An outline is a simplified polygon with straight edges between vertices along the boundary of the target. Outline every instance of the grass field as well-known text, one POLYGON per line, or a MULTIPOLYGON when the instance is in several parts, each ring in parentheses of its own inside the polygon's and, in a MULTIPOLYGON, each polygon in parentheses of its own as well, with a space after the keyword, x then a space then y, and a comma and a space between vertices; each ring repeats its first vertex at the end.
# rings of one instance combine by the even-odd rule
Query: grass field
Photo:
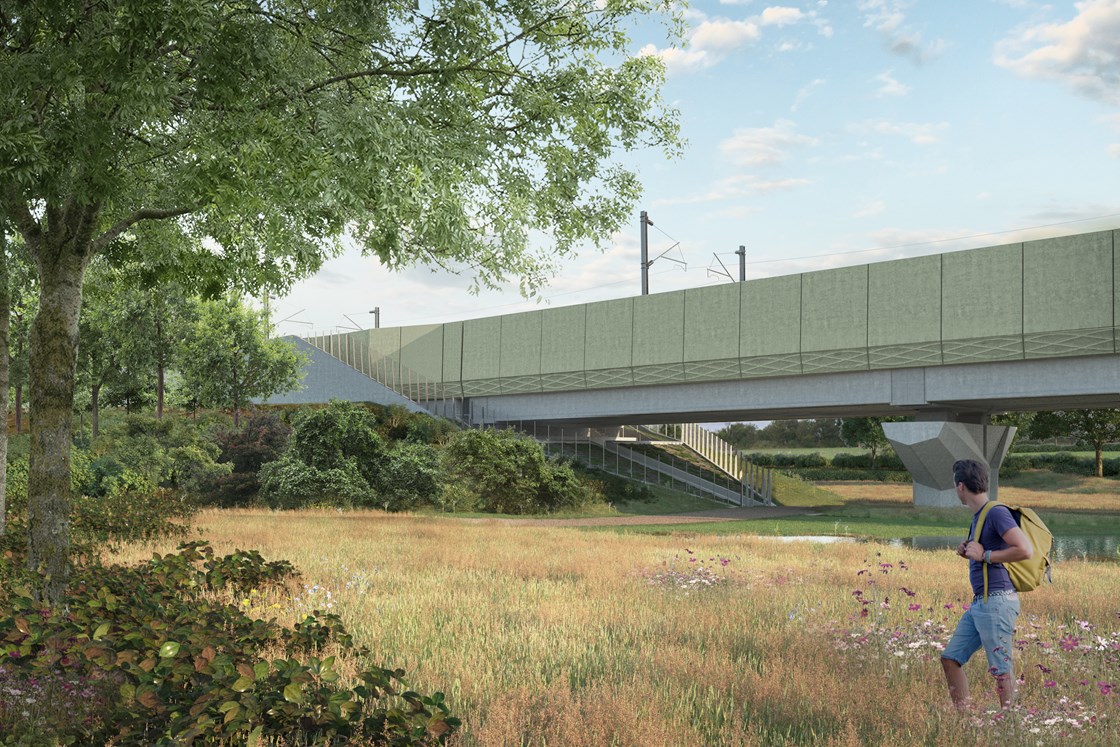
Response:
MULTIPOLYGON (((1113 745, 1120 742, 1116 700, 1120 695, 1120 565, 1064 562, 1056 584, 1024 597, 1016 660, 1023 679, 1019 708, 999 714, 981 656, 967 668, 980 709, 964 716, 949 708, 937 656, 968 598, 965 566, 955 555, 870 544, 822 545, 737 534, 648 535, 464 522, 451 518, 374 513, 214 511, 201 514, 197 527, 221 552, 245 547, 296 563, 304 577, 289 595, 249 594, 235 603, 291 623, 312 608, 339 613, 359 641, 377 652, 377 663, 406 669, 411 684, 421 691, 443 690, 464 723, 457 745, 891 745, 1056 744, 1113 745)), ((134 548, 123 560, 144 557, 152 548, 134 548)))

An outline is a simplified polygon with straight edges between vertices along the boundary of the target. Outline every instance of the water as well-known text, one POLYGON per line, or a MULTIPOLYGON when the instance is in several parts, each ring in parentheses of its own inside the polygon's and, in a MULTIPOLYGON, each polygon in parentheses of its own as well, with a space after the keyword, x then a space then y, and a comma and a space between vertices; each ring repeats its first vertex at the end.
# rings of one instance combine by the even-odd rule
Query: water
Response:
MULTIPOLYGON (((1097 561, 1117 561, 1120 538, 1109 536, 1063 535, 1055 538, 1051 559, 1056 562, 1072 559, 1083 559, 1097 561)), ((891 546, 927 550, 955 549, 963 538, 957 534, 949 536, 923 536, 908 538, 895 538, 873 541, 882 541, 891 546)), ((853 537, 835 536, 784 536, 773 538, 782 541, 805 541, 819 543, 835 543, 869 541, 853 537)))
MULTIPOLYGON (((1072 559, 1082 559, 1098 561, 1118 560, 1117 552, 1120 547, 1120 538, 1109 536, 1062 535, 1055 538, 1051 559, 1057 562, 1072 559)), ((890 546, 930 550, 955 549, 963 539, 959 534, 950 536, 922 536, 910 538, 894 538, 886 541, 890 546)))

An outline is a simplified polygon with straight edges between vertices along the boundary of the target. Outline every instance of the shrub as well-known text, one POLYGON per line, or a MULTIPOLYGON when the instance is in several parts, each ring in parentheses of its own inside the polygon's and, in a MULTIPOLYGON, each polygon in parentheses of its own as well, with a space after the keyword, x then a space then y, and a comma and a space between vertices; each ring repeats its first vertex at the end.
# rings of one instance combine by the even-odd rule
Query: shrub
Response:
POLYGON ((288 453, 278 460, 263 465, 258 475, 260 488, 259 495, 269 507, 276 509, 294 509, 314 505, 322 505, 346 508, 372 505, 374 494, 372 489, 353 460, 342 462, 339 466, 326 469, 319 469, 308 465, 296 458, 294 454, 288 453))
POLYGON ((285 449, 292 429, 274 412, 257 411, 250 414, 240 429, 222 430, 217 435, 216 441, 220 450, 218 462, 231 464, 230 474, 219 476, 209 488, 207 501, 223 507, 246 505, 253 501, 260 489, 258 474, 264 464, 278 459, 285 449))
POLYGON ((439 455, 434 448, 424 443, 401 442, 390 451, 385 465, 380 474, 377 488, 378 500, 386 510, 395 511, 411 509, 424 504, 435 504, 441 489, 441 476, 439 455))
POLYGON ((65 614, 42 608, 28 596, 9 594, 0 621, 0 717, 8 744, 203 745, 285 743, 335 745, 359 743, 403 745, 442 744, 458 727, 439 692, 429 696, 403 690, 403 672, 373 667, 357 672, 354 687, 340 686, 336 656, 322 656, 327 644, 345 658, 365 662, 371 652, 355 644, 337 616, 314 613, 290 629, 248 616, 235 606, 217 601, 225 593, 272 586, 280 589, 295 570, 285 561, 268 563, 256 553, 242 551, 217 559, 205 543, 190 543, 137 567, 91 565, 75 570, 65 614), (58 694, 45 718, 26 709, 24 699, 45 689, 58 694))
POLYGON ((581 470, 584 479, 590 489, 599 496, 601 501, 616 504, 636 502, 653 502, 654 494, 648 485, 596 469, 586 469, 581 470))
POLYGON ((802 479, 815 482, 830 481, 854 481, 912 483, 912 478, 909 472, 904 470, 862 469, 830 467, 816 468, 799 469, 794 472, 802 479))
POLYGON ((160 419, 144 415, 128 415, 106 430, 94 442, 90 453, 93 458, 88 483, 81 485, 81 493, 90 496, 103 496, 113 488, 105 481, 129 471, 146 480, 153 486, 182 492, 196 498, 201 497, 217 478, 230 472, 231 466, 215 462, 220 451, 212 436, 217 425, 206 421, 199 423, 182 418, 167 417, 160 419))
POLYGON ((459 485, 475 497, 478 508, 483 511, 498 513, 529 513, 579 507, 587 504, 593 497, 588 489, 576 476, 570 465, 548 458, 538 442, 510 430, 466 430, 455 434, 443 453, 443 464, 446 483, 459 485))

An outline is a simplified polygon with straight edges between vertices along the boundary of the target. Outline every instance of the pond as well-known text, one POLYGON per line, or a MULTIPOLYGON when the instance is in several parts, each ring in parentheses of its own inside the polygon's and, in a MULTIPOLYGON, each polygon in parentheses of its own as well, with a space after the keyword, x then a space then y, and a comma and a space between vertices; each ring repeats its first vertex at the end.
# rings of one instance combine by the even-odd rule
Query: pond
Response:
MULTIPOLYGON (((1098 561, 1115 561, 1119 559, 1117 553, 1120 548, 1120 538, 1113 536, 1089 535, 1062 535, 1055 538, 1054 549, 1050 558, 1056 562, 1077 558, 1098 561)), ((891 546, 928 550, 955 549, 962 539, 958 534, 949 536, 921 536, 909 538, 894 538, 874 541, 882 541, 891 546)), ((774 538, 783 541, 804 541, 824 543, 872 541, 858 538, 838 536, 785 536, 774 538)))

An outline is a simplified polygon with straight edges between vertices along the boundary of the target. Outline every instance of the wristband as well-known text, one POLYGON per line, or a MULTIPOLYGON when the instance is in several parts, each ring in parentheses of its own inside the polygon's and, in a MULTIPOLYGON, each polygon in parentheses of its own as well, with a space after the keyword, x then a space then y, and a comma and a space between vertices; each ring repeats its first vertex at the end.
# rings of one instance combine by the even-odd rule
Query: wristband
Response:
POLYGON ((984 559, 985 557, 984 563, 990 565, 991 563, 991 551, 989 550, 985 552, 985 554, 984 559))

